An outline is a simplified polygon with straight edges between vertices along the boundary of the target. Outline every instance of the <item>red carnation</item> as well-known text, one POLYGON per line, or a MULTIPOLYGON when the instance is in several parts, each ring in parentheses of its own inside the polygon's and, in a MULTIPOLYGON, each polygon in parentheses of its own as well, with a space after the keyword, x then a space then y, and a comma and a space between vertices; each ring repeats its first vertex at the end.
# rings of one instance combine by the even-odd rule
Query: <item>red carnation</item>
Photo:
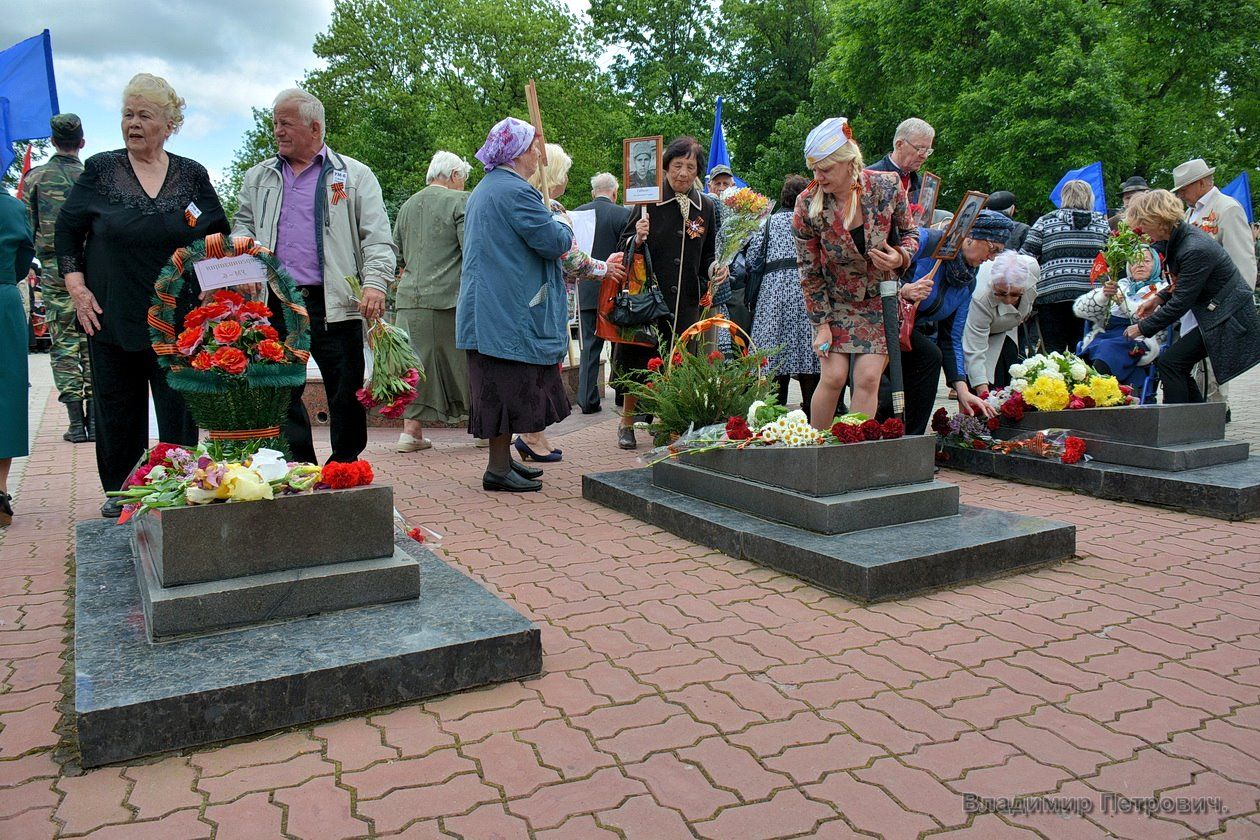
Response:
POLYGON ((862 431, 858 425, 840 422, 833 425, 831 431, 834 436, 843 444, 862 442, 864 439, 862 431))
POLYGON ((715 350, 710 352, 707 357, 710 362, 714 362, 724 357, 723 356, 722 351, 715 350))
POLYGON ((653 372, 657 371, 662 367, 664 363, 662 358, 658 356, 650 359, 647 363, 647 370, 653 372))
POLYGON ((1081 398, 1085 408, 1091 408, 1096 407, 1096 403, 1095 399, 1091 396, 1085 396, 1081 398))
POLYGON ((1001 425, 999 417, 994 417, 990 417, 986 422, 986 427, 992 432, 997 432, 1001 425))
POLYGON ((242 351, 233 347, 222 347, 214 353, 212 360, 213 366, 231 375, 238 375, 244 373, 248 363, 248 359, 242 351))
POLYGON ((182 355, 189 356, 193 355, 202 342, 203 332, 200 326, 196 326, 187 328, 179 334, 176 344, 177 349, 182 355))
POLYGON ((679 352, 674 352, 671 358, 671 365, 676 366, 682 364, 683 360, 682 354, 679 352))
POLYGON ((192 358, 191 365, 195 370, 204 371, 211 369, 213 366, 213 358, 212 354, 204 350, 192 358))
POLYGON ((258 344, 257 349, 258 354, 261 359, 271 362, 283 362, 285 354, 284 346, 277 341, 273 340, 264 340, 258 344))
POLYGON ((238 293, 224 289, 215 292, 213 298, 216 302, 229 304, 234 307, 239 307, 245 302, 245 298, 238 293))
POLYGON ((1073 464, 1079 462, 1083 457, 1085 453, 1085 441, 1079 438, 1073 437, 1068 437, 1065 442, 1063 455, 1061 457, 1061 461, 1066 464, 1073 464))
POLYGON ((905 427, 903 422, 894 416, 884 421, 881 427, 883 438, 889 440, 903 437, 905 433, 905 427))
POLYGON ((1072 410, 1078 410, 1086 407, 1084 401, 1079 397, 1071 396, 1067 405, 1067 409, 1072 410))
POLYGON ((407 531, 408 536, 414 540, 421 543, 425 542, 426 537, 419 527, 413 527, 407 531))
POLYGON ((983 440, 977 439, 973 439, 971 443, 972 448, 978 450, 984 450, 988 448, 987 444, 983 440))
POLYGON ((241 337, 243 330, 242 326, 238 321, 232 320, 220 321, 213 329, 213 334, 215 341, 221 344, 231 344, 236 341, 241 337))
POLYGON ((1018 422, 1023 419, 1026 406, 1022 394, 1018 392, 1013 392, 1010 397, 1002 406, 1001 411, 1003 416, 1015 422, 1018 422))
POLYGON ((177 445, 166 443, 158 443, 154 448, 148 461, 149 466, 155 466, 161 464, 166 461, 170 452, 182 448, 177 445))
POLYGON ((741 416, 733 416, 728 419, 725 429, 728 439, 733 440, 749 440, 752 436, 752 432, 745 418, 741 416))
POLYGON ((933 432, 942 435, 948 434, 949 430, 948 421, 948 413, 944 407, 937 409, 932 417, 931 426, 933 432))
POLYGON ((862 435, 863 440, 870 441, 879 441, 883 436, 883 431, 881 426, 877 420, 869 419, 860 424, 859 429, 862 435))
POLYGON ((1124 384, 1119 385, 1119 389, 1124 396, 1129 396, 1133 393, 1133 389, 1131 386, 1124 384))

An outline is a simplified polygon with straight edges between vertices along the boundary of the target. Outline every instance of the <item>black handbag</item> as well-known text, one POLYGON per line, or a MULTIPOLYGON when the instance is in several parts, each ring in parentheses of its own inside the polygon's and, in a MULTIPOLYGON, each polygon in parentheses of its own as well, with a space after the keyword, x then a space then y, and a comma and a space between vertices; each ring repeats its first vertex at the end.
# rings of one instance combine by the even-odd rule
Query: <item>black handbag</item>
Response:
POLYGON ((632 240, 625 259, 626 277, 614 300, 613 307, 608 317, 613 324, 622 327, 631 327, 647 325, 670 315, 671 310, 666 302, 652 267, 650 255, 645 245, 642 251, 643 283, 640 293, 632 294, 627 287, 637 272, 635 248, 632 240))

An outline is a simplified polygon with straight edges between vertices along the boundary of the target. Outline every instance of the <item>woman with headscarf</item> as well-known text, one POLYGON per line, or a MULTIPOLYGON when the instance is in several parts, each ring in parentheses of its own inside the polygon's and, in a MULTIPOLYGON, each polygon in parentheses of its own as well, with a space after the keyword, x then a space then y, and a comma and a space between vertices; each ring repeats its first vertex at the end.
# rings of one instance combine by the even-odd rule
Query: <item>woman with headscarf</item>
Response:
POLYGON ((573 245, 572 230, 552 215, 540 192, 526 181, 539 165, 541 150, 532 125, 510 117, 496 123, 476 157, 485 165, 486 175, 472 192, 466 204, 462 280, 456 312, 456 346, 468 352, 470 405, 469 433, 489 440, 489 462, 482 481, 484 490, 516 492, 540 490, 542 472, 511 459, 511 432, 536 432, 567 417, 571 408, 558 369, 568 346, 567 306, 560 259, 573 245))
MULTIPOLYGON (((671 142, 664 152, 665 181, 662 200, 636 213, 622 232, 622 241, 628 243, 632 238, 636 247, 645 247, 671 313, 657 325, 669 344, 654 348, 619 343, 614 347, 613 368, 618 375, 642 374, 652 356, 671 354, 674 337, 698 320, 701 300, 711 281, 716 285, 726 280, 730 270, 716 264, 716 206, 697 189, 697 180, 705 165, 705 151, 693 137, 680 137, 671 142)), ((637 398, 625 394, 622 421, 618 434, 618 447, 629 450, 637 447, 633 426, 637 398)))
POLYGON ((1038 294, 1037 283, 1040 273, 1039 265, 1033 258, 1012 252, 1005 252, 980 267, 966 319, 962 342, 967 387, 980 401, 964 401, 960 398, 960 409, 965 414, 979 413, 992 417, 997 410, 985 400, 991 387, 1002 387, 1010 383, 1009 367, 1019 361, 1017 329, 1030 315, 1038 294))
POLYGON ((1107 283, 1078 298, 1073 305, 1076 316, 1092 323, 1090 331, 1082 342, 1080 356, 1100 373, 1113 375, 1122 383, 1131 385, 1140 377, 1146 376, 1143 369, 1157 358, 1166 330, 1149 338, 1129 339, 1124 336, 1124 330, 1133 323, 1137 309, 1144 301, 1168 286, 1161 274, 1162 260, 1153 248, 1145 245, 1141 260, 1128 264, 1126 277, 1116 283, 1107 283))
POLYGON ((821 361, 821 379, 812 397, 811 423, 818 429, 830 428, 843 389, 851 373, 854 387, 852 411, 876 415, 880 378, 888 360, 879 281, 892 279, 910 263, 920 236, 910 214, 908 198, 897 174, 865 170, 862 155, 845 117, 826 119, 809 133, 805 146, 806 165, 814 172, 814 182, 797 198, 793 220, 801 282, 810 319, 815 329, 813 348, 821 361))
MULTIPOLYGON (((977 268, 1003 251, 1012 230, 1012 222, 1005 214, 985 209, 981 211, 955 258, 938 264, 932 255, 944 234, 943 230, 919 228, 919 248, 914 257, 913 281, 903 285, 899 292, 903 299, 916 305, 915 326, 911 333, 911 350, 902 352, 906 394, 905 422, 907 434, 923 435, 931 418, 943 368, 947 384, 957 392, 960 410, 975 410, 980 400, 967 386, 962 340, 968 313, 976 283, 977 268)), ((886 409, 891 416, 891 398, 886 409)))

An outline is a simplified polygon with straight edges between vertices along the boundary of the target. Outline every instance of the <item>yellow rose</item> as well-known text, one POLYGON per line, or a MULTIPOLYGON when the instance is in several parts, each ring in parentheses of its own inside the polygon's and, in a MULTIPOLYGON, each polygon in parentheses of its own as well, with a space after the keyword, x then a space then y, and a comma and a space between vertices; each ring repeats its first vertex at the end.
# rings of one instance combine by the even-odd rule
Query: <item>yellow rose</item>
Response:
POLYGON ((273 498, 272 486, 255 470, 234 464, 228 467, 222 485, 227 488, 228 494, 227 498, 231 501, 245 501, 268 500, 273 498))
POLYGON ((1098 406, 1103 407, 1114 406, 1124 404, 1125 400, 1124 396, 1120 390, 1118 380, 1113 376, 1094 376, 1090 382, 1090 394, 1098 406))
POLYGON ((1024 401, 1041 411, 1049 411, 1062 410, 1067 406, 1069 395, 1066 384, 1062 380, 1048 377, 1040 376, 1023 393, 1024 401))

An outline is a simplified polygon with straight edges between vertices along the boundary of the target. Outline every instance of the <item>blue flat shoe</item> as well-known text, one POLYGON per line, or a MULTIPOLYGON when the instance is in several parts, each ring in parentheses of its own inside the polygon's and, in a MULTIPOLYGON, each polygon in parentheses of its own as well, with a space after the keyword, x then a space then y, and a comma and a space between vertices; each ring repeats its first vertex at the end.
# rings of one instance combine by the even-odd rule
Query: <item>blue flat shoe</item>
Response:
POLYGON ((521 456, 522 460, 540 462, 558 462, 562 460, 562 451, 557 449, 545 455, 541 455, 533 451, 524 441, 521 437, 518 436, 514 439, 513 444, 521 456))

